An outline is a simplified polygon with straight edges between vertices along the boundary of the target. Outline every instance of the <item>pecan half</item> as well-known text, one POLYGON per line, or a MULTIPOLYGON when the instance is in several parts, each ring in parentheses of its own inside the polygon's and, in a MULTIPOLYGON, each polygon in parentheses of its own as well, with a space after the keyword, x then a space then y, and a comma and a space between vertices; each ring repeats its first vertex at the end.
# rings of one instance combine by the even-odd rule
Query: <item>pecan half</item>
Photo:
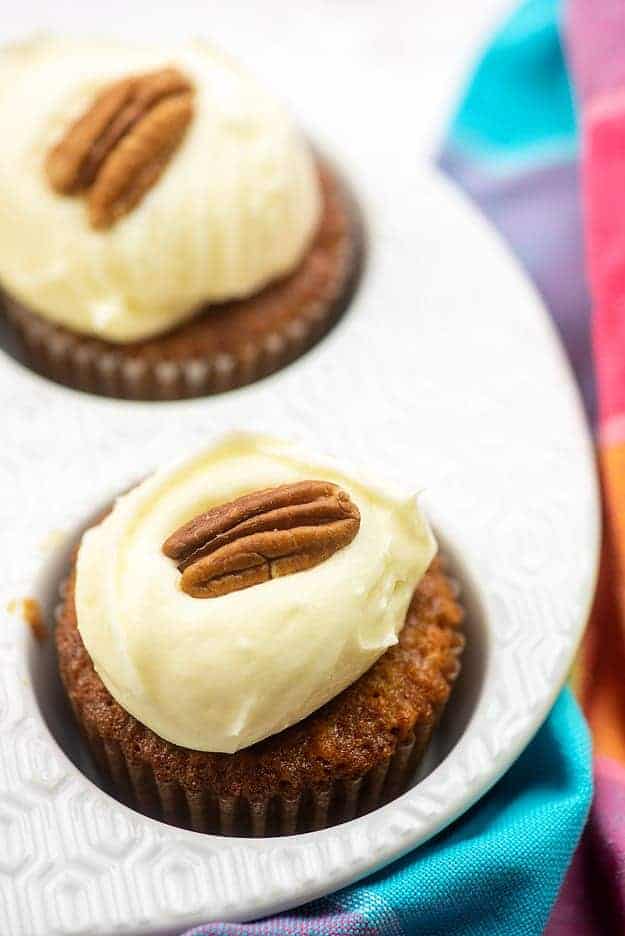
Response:
POLYGON ((106 87, 92 105, 68 130, 48 154, 45 165, 48 180, 56 192, 69 195, 86 190, 91 224, 96 228, 107 227, 134 207, 157 180, 183 137, 193 115, 193 88, 189 80, 177 68, 170 67, 126 78, 106 87))
POLYGON ((360 512, 344 490, 329 482, 309 480, 251 493, 203 513, 178 529, 165 542, 162 548, 165 555, 175 560, 182 574, 181 588, 192 597, 216 597, 282 576, 310 568, 320 563, 351 542, 357 534, 360 524, 360 512))

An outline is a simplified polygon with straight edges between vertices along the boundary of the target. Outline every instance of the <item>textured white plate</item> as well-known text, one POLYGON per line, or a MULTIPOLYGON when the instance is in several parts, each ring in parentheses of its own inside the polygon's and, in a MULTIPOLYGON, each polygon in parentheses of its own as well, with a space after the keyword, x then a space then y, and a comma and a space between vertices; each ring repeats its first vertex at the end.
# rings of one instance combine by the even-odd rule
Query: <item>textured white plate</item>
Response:
MULTIPOLYGON (((438 123, 445 68, 435 80, 429 63, 440 62, 450 23, 465 19, 433 16, 451 0, 416 6, 403 0, 385 20, 374 2, 307 3, 299 16, 283 17, 278 0, 264 3, 194 4, 183 0, 173 8, 151 4, 149 20, 168 33, 183 7, 185 30, 207 31, 214 19, 224 43, 245 57, 270 84, 288 94, 314 135, 342 161, 360 196, 371 232, 366 276, 347 317, 314 351, 272 379, 223 397, 175 404, 130 404, 81 395, 46 382, 0 353, 0 842, 0 932, 5 936, 48 936, 175 933, 206 918, 244 920, 303 902, 354 880, 427 839, 475 801, 515 758, 542 721, 565 677, 591 600, 597 554, 598 516, 592 451, 569 370, 540 302, 491 230, 443 180, 414 166, 431 141, 422 124, 438 123), (20 619, 3 612, 11 598, 36 595, 49 610, 75 534, 94 510, 173 453, 196 447, 227 428, 256 428, 290 437, 375 473, 425 490, 424 500, 465 584, 471 638, 463 672, 419 785, 383 809, 335 829, 284 839, 226 839, 181 831, 141 817, 110 798, 74 765, 82 762, 73 729, 60 702, 50 643, 38 645, 20 619), (325 16, 323 70, 312 37, 321 33, 325 16)), ((94 29, 144 31, 144 4, 81 5, 27 0, 12 6, 7 27, 14 34, 40 23, 94 29)))
POLYGON ((422 842, 467 808, 511 763, 541 723, 565 677, 589 607, 595 572, 598 524, 593 458, 576 391, 553 330, 535 294, 493 233, 445 181, 407 164, 390 179, 377 159, 368 159, 366 172, 344 157, 370 223, 371 248, 366 274, 350 312, 326 340, 296 364, 260 384, 218 398, 171 404, 132 404, 77 394, 37 377, 5 355, 0 356, 2 608, 14 596, 36 595, 49 609, 70 541, 95 508, 169 456, 201 444, 228 427, 267 429, 425 491, 425 504, 460 566, 471 608, 472 654, 434 757, 435 769, 412 790, 377 812, 334 829, 285 839, 235 840, 181 831, 139 816, 101 792, 61 751, 40 711, 63 743, 68 729, 58 711, 48 647, 37 645, 20 619, 7 614, 0 627, 0 821, 2 825, 0 931, 7 936, 174 932, 207 918, 246 919, 290 906, 342 886, 422 842))

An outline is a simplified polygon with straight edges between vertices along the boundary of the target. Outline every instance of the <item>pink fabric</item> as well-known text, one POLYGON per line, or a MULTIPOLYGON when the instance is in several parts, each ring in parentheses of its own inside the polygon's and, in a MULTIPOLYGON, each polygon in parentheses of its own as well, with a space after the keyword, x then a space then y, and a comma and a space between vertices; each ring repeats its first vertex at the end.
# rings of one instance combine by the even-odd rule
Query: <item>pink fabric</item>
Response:
POLYGON ((576 79, 576 90, 583 105, 587 99, 610 89, 625 85, 625 10, 623 0, 570 0, 567 9, 567 22, 570 41, 569 60, 576 79))
MULTIPOLYGON (((601 422, 625 413, 625 276, 625 251, 623 242, 625 211, 625 84, 622 89, 604 92, 589 102, 584 114, 584 136, 586 149, 583 176, 587 231, 592 232, 587 239, 587 267, 594 301, 593 332, 598 383, 600 388, 599 402, 601 422)), ((622 58, 625 62, 625 33, 622 58)), ((625 3, 622 16, 625 22, 625 3)))
POLYGON ((587 268, 593 299, 593 334, 598 385, 600 389, 600 415, 602 424, 625 411, 625 252, 623 248, 625 208, 625 3, 621 0, 570 0, 567 9, 567 35, 568 55, 580 107, 582 130, 583 157, 582 161, 587 252, 587 268))

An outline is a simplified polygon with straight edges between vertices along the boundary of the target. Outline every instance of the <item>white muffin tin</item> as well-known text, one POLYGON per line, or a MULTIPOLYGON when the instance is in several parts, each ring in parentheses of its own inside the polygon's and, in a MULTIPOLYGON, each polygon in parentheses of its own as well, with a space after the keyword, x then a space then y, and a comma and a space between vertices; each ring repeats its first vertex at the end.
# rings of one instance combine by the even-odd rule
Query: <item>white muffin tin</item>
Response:
POLYGON ((5 936, 48 936, 175 933, 208 919, 246 920, 289 907, 343 886, 421 843, 459 815, 501 775, 540 726, 567 674, 591 601, 597 560, 598 512, 592 447, 567 363, 539 299, 490 228, 446 181, 414 164, 409 136, 380 135, 361 110, 347 127, 334 108, 326 122, 320 110, 311 121, 314 135, 327 142, 355 186, 369 227, 369 254, 361 286, 345 318, 318 346, 293 365, 259 384, 223 396, 177 403, 131 403, 83 395, 38 377, 6 354, 0 354, 1 481, 0 666, 0 932, 5 936), (114 495, 173 455, 195 448, 233 427, 288 436, 375 475, 423 490, 424 504, 451 555, 469 607, 469 645, 463 673, 418 785, 373 814, 331 829, 281 839, 229 839, 179 830, 141 816, 112 799, 93 782, 60 695, 50 640, 38 644, 20 617, 4 610, 12 598, 36 597, 50 616, 71 545, 85 522, 114 495))
POLYGON ((0 861, 0 931, 7 936, 174 932, 207 918, 243 920, 298 903, 346 884, 428 838, 470 805, 514 759, 542 721, 567 673, 591 600, 597 551, 598 522, 593 457, 577 395, 557 340, 535 294, 493 234, 453 190, 433 174, 415 172, 383 196, 352 172, 371 223, 369 261, 360 289, 346 317, 311 353, 270 379, 232 394, 189 402, 134 404, 79 394, 39 378, 7 356, 0 357, 0 408, 4 433, 0 465, 3 493, 1 605, 21 596, 34 596, 50 615, 71 544, 83 524, 114 495, 166 459, 233 427, 271 431, 332 454, 342 462, 423 490, 424 504, 447 543, 471 606, 469 660, 432 755, 432 772, 408 793, 374 813, 330 830, 280 839, 227 839, 178 830, 138 815, 107 796, 67 758, 57 739, 77 758, 74 730, 60 703, 50 640, 39 645, 19 616, 7 614, 0 630, 0 810, 4 846, 0 861))

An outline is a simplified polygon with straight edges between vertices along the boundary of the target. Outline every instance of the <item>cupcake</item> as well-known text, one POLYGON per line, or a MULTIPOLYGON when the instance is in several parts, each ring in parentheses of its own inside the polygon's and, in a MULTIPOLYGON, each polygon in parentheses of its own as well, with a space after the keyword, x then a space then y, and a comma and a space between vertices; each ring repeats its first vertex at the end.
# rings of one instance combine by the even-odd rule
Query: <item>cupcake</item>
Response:
POLYGON ((401 792, 413 777, 447 701, 459 669, 463 645, 462 612, 427 523, 414 497, 403 498, 277 440, 237 434, 150 477, 116 501, 111 511, 84 534, 63 589, 55 627, 60 674, 80 729, 114 793, 146 814, 195 831, 261 835, 319 829, 366 812, 401 792))
POLYGON ((6 131, 0 157, 0 275, 5 309, 30 364, 45 375, 79 389, 125 398, 170 399, 206 394, 242 385, 278 369, 304 351, 332 325, 348 300, 358 265, 359 233, 353 205, 332 167, 313 151, 281 107, 230 59, 205 42, 175 47, 139 47, 110 42, 36 40, 7 50, 0 58, 0 86, 11 90, 0 96, 0 118, 6 131))

